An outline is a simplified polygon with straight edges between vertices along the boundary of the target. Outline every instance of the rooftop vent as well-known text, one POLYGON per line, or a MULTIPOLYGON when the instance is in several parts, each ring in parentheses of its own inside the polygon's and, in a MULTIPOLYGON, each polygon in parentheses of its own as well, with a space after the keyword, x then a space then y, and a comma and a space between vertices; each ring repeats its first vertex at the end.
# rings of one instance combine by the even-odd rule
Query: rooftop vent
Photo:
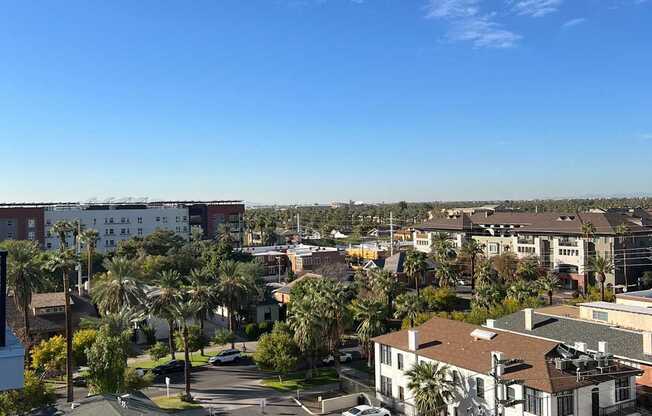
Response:
POLYGON ((476 340, 484 340, 489 341, 493 339, 497 335, 496 333, 480 329, 474 329, 476 330, 472 331, 470 335, 476 340))

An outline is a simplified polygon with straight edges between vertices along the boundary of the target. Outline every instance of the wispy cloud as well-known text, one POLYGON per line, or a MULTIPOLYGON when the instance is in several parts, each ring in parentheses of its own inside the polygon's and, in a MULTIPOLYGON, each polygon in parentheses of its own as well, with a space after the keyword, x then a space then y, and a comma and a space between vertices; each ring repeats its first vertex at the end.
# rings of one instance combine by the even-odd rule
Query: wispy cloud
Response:
POLYGON ((432 19, 441 19, 447 21, 450 26, 447 35, 448 39, 454 41, 469 41, 476 47, 499 48, 508 48, 513 46, 521 39, 520 35, 506 29, 499 23, 494 20, 495 13, 481 14, 480 6, 481 0, 429 0, 426 6, 426 17, 432 19))
POLYGON ((652 132, 648 132, 650 133, 641 133, 639 134, 639 138, 648 141, 646 140, 652 141, 652 132))
POLYGON ((587 19, 585 18, 576 18, 569 20, 562 24, 562 28, 569 28, 585 23, 587 19))
POLYGON ((511 4, 514 12, 519 15, 535 17, 541 17, 557 11, 564 0, 507 0, 509 5, 511 4))

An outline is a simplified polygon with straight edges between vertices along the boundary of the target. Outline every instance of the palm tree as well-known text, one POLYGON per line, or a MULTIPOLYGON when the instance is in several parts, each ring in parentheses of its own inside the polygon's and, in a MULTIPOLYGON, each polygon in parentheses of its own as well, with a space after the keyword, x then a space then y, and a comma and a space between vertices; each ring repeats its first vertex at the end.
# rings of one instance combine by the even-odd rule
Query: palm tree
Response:
POLYGON ((419 415, 428 416, 437 416, 443 413, 448 403, 455 399, 457 395, 458 382, 448 376, 449 370, 447 366, 435 363, 422 361, 414 365, 405 375, 408 379, 407 387, 411 391, 414 398, 414 403, 419 415))
POLYGON ((436 276, 438 280, 439 285, 443 287, 455 287, 456 283, 458 279, 458 275, 457 271, 454 266, 450 261, 446 260, 447 261, 440 261, 437 265, 436 272, 436 276))
POLYGON ((399 295, 396 300, 396 311, 394 315, 397 319, 409 319, 411 327, 414 327, 414 323, 420 313, 423 312, 424 306, 423 302, 419 296, 412 293, 404 293, 406 294, 399 295))
POLYGON ((477 286, 476 292, 474 293, 473 300, 474 305, 479 306, 477 307, 488 309, 501 302, 504 298, 504 290, 502 286, 496 283, 490 284, 484 284, 477 286))
POLYGON ((553 272, 549 272, 538 280, 536 283, 540 291, 544 293, 548 296, 549 305, 553 305, 553 294, 556 289, 560 287, 560 280, 556 273, 553 272))
POLYGON ((25 344, 29 350, 30 344, 31 339, 30 332, 29 309, 31 302, 33 293, 40 287, 43 280, 41 270, 42 266, 39 247, 35 242, 22 240, 10 240, 2 244, 7 251, 8 268, 7 272, 8 280, 8 287, 13 293, 15 302, 18 310, 22 312, 25 331, 25 344))
POLYGON ((347 291, 342 282, 337 282, 331 279, 321 279, 316 281, 319 287, 319 301, 316 309, 323 321, 323 326, 324 336, 327 342, 329 352, 333 355, 336 368, 339 373, 340 360, 339 355, 340 340, 350 320, 349 310, 347 306, 349 300, 347 296, 347 291))
POLYGON ((520 303, 523 303, 532 297, 536 295, 536 288, 532 285, 522 280, 517 280, 512 283, 507 289, 507 296, 512 299, 520 303))
POLYGON ((93 293, 92 298, 97 305, 101 313, 114 313, 125 307, 134 308, 138 308, 142 306, 145 298, 144 285, 142 281, 140 271, 134 261, 123 257, 116 257, 112 259, 106 259, 103 264, 107 272, 97 279, 97 283, 93 293))
POLYGON ((471 286, 473 292, 475 289, 475 269, 477 257, 483 254, 484 250, 484 247, 474 239, 469 239, 463 243, 463 244, 459 253, 466 257, 470 260, 471 270, 471 286))
POLYGON ((627 238, 630 232, 628 227, 624 222, 615 228, 615 232, 618 237, 620 245, 620 248, 623 253, 623 271, 625 282, 626 291, 628 287, 627 264, 627 238))
POLYGON ((435 259, 439 262, 448 260, 455 255, 454 245, 447 233, 436 233, 433 237, 432 249, 433 249, 435 259))
MULTIPOLYGON (((228 308, 229 331, 234 332, 236 324, 235 319, 235 314, 242 304, 248 294, 248 287, 247 283, 240 274, 237 263, 231 260, 225 260, 220 265, 219 271, 220 277, 217 288, 221 302, 228 308)), ((234 348, 234 342, 231 347, 234 348)))
POLYGON ((491 285, 497 283, 498 278, 497 273, 493 266, 492 262, 489 260, 484 260, 480 265, 476 273, 474 278, 476 286, 484 286, 491 285))
POLYGON ((533 256, 521 259, 518 264, 516 273, 517 277, 523 280, 528 281, 532 281, 536 280, 540 273, 539 262, 537 257, 533 256))
POLYGON ((87 257, 88 289, 88 293, 91 294, 91 283, 93 264, 93 257, 96 247, 97 242, 99 239, 99 232, 94 229, 87 229, 81 232, 80 238, 81 242, 85 244, 86 248, 87 257))
POLYGON ((175 318, 171 309, 171 305, 177 304, 181 295, 181 288, 184 283, 184 278, 176 271, 166 270, 160 273, 156 280, 157 288, 148 294, 149 299, 148 306, 153 314, 167 321, 169 330, 168 346, 172 359, 176 359, 175 353, 174 334, 174 328, 175 318))
POLYGON ((388 317, 393 315, 392 306, 394 297, 398 294, 401 289, 401 285, 399 281, 390 271, 373 269, 369 271, 369 276, 373 293, 378 297, 384 300, 387 306, 387 313, 388 317))
POLYGON ((427 260, 425 253, 418 251, 409 251, 407 255, 404 266, 405 273, 409 278, 414 280, 417 296, 419 293, 419 277, 424 277, 428 267, 427 260))
POLYGON ((51 256, 47 263, 47 269, 54 272, 61 271, 63 279, 65 321, 66 355, 66 368, 67 402, 73 402, 72 367, 73 358, 72 355, 72 326, 70 304, 69 281, 69 275, 75 268, 78 264, 78 258, 74 250, 66 249, 65 240, 65 236, 61 242, 61 249, 58 253, 51 256))
POLYGON ((371 368, 373 364, 373 344, 370 340, 374 337, 382 334, 385 328, 386 311, 381 302, 375 299, 365 298, 354 300, 351 305, 354 319, 359 323, 357 327, 356 332, 359 342, 363 347, 368 360, 368 367, 371 368))
POLYGON ((290 328, 293 332, 293 336, 294 340, 301 351, 306 357, 308 367, 306 375, 306 379, 311 380, 314 367, 315 355, 320 345, 323 322, 317 314, 316 314, 312 303, 301 299, 294 300, 289 304, 288 321, 290 328))
POLYGON ((591 240, 594 236, 596 232, 596 229, 594 225, 590 222, 583 222, 581 225, 581 233, 584 239, 589 240, 591 240))
POLYGON ((184 358, 185 362, 184 369, 185 393, 185 400, 189 401, 193 399, 190 392, 190 382, 191 364, 189 350, 189 321, 197 316, 198 309, 197 305, 187 296, 190 294, 186 294, 186 296, 182 295, 177 298, 177 302, 170 305, 173 315, 181 329, 184 349, 184 358))
MULTIPOLYGON (((207 273, 201 270, 193 269, 190 274, 190 285, 188 288, 188 293, 191 298, 191 302, 197 307, 197 318, 199 322, 200 332, 204 336, 204 321, 212 314, 213 310, 219 306, 217 291, 211 283, 207 273)), ((203 344, 200 350, 202 356, 205 354, 203 344)))
POLYGON ((57 235, 60 243, 60 248, 59 246, 60 251, 64 251, 68 247, 67 240, 67 234, 72 233, 75 229, 72 223, 64 220, 60 220, 53 224, 51 228, 50 232, 57 235))
POLYGON ((597 254, 589 260, 589 271, 596 273, 596 280, 600 283, 601 300, 604 301, 605 299, 605 288, 606 274, 612 273, 614 269, 613 263, 611 259, 605 256, 604 257, 597 254))

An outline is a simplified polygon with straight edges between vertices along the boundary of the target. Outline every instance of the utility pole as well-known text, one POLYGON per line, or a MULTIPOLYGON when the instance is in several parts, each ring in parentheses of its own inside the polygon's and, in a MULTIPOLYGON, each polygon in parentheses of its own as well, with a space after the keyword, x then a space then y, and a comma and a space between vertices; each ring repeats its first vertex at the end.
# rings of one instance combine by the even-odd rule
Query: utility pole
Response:
POLYGON ((523 400, 510 400, 505 392, 508 386, 515 384, 523 384, 523 380, 505 380, 501 378, 504 374, 507 367, 515 365, 522 364, 524 361, 520 359, 503 359, 503 353, 494 351, 492 354, 492 370, 490 375, 493 379, 494 383, 494 416, 499 416, 499 405, 503 409, 506 407, 511 407, 524 402, 523 400))
POLYGON ((390 212, 390 256, 393 256, 394 252, 394 242, 393 219, 393 214, 391 210, 390 212))
POLYGON ((297 234, 300 240, 301 236, 300 219, 300 215, 297 211, 297 234))
POLYGON ((81 235, 81 221, 77 219, 77 235, 75 239, 77 259, 78 259, 77 270, 78 289, 78 293, 81 297, 82 293, 82 264, 80 259, 81 249, 80 237, 81 235))

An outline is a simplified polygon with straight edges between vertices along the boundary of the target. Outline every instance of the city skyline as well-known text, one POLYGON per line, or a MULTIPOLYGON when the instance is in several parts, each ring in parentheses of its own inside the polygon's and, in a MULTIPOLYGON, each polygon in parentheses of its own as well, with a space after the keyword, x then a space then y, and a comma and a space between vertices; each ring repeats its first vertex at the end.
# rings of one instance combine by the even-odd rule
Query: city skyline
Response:
POLYGON ((83 2, 60 4, 8 3, 0 22, 0 50, 6 63, 0 70, 0 143, 2 150, 0 198, 3 202, 74 201, 143 194, 152 199, 240 199, 259 204, 284 204, 358 200, 369 201, 496 200, 651 194, 652 95, 649 79, 652 2, 637 0, 592 1, 442 0, 419 1, 279 0, 243 2, 197 2, 191 10, 178 3, 162 7, 156 2, 93 4, 83 2))

